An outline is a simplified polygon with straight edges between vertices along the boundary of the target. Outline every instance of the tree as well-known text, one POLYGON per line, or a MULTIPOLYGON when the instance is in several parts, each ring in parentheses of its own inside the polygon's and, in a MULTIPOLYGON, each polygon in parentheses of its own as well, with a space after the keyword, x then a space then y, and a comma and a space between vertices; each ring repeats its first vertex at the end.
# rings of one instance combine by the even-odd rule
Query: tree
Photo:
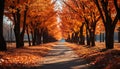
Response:
POLYGON ((4 51, 7 50, 6 43, 3 36, 3 21, 4 9, 5 0, 0 0, 0 51, 4 51))
POLYGON ((32 3, 28 11, 28 16, 29 22, 28 20, 27 27, 28 25, 30 32, 31 30, 32 40, 32 44, 35 45, 41 44, 42 42, 41 38, 42 38, 46 41, 47 40, 49 39, 45 38, 49 36, 47 34, 46 37, 43 38, 43 35, 46 36, 43 34, 46 34, 50 31, 47 31, 48 27, 47 29, 48 25, 48 23, 52 24, 52 19, 51 18, 57 13, 53 10, 54 2, 52 4, 49 0, 43 1, 45 0, 41 1, 43 0, 37 0, 39 1, 34 1, 36 2, 32 3), (39 7, 41 8, 38 8, 39 7))
POLYGON ((105 42, 106 46, 106 49, 110 49, 114 48, 114 38, 113 40, 114 35, 114 31, 117 23, 119 19, 120 13, 119 14, 120 9, 119 11, 120 8, 118 7, 117 0, 108 0, 110 1, 106 0, 102 0, 98 1, 99 0, 94 0, 95 3, 97 7, 102 18, 103 23, 105 27, 105 34, 106 32, 105 36, 105 40, 106 44, 105 42))
MULTIPOLYGON (((37 37, 39 36, 39 34, 41 34, 41 31, 40 30, 41 30, 40 25, 41 25, 44 23, 51 17, 51 14, 54 14, 52 13, 50 8, 52 8, 53 9, 53 5, 54 3, 51 3, 50 0, 37 0, 36 2, 35 0, 15 0, 15 1, 14 0, 11 0, 11 1, 7 1, 7 3, 6 3, 6 9, 7 11, 11 12, 12 16, 11 17, 13 17, 14 19, 13 21, 14 21, 14 32, 15 32, 15 37, 16 37, 16 48, 20 48, 24 46, 24 34, 25 34, 25 29, 27 31, 27 33, 30 33, 28 32, 30 30, 29 28, 30 28, 30 25, 32 28, 31 28, 31 33, 33 35, 33 44, 35 44, 36 42, 37 41, 37 44, 38 44, 38 41, 39 41, 39 43, 42 42, 40 41, 41 38, 39 38, 39 40, 36 40, 37 37), (39 9, 38 7, 40 7, 39 9), (33 18, 35 18, 34 20, 33 18), (30 21, 28 19, 30 19, 30 21), (49 14, 50 14, 50 17, 49 14), (48 15, 48 16, 47 16, 48 15), (29 23, 28 23, 29 22, 29 23), (31 24, 32 24, 32 25, 31 24), (27 30, 26 29, 27 29, 27 30), (37 32, 37 33, 36 33, 37 32), (38 35, 38 36, 37 35, 38 35)), ((30 44, 30 39, 29 39, 29 44, 30 44)), ((28 38, 29 38, 29 35, 28 38)), ((53 10, 52 10, 53 11, 53 10)), ((46 25, 45 25, 46 26, 46 25)))
MULTIPOLYGON (((95 5, 94 7, 94 4, 92 0, 88 1, 88 0, 83 1, 81 0, 82 1, 78 0, 79 1, 75 0, 70 0, 70 2, 69 0, 67 4, 64 0, 64 2, 69 9, 73 11, 71 12, 75 12, 73 13, 77 14, 77 18, 75 19, 81 19, 81 22, 85 23, 86 29, 87 44, 87 45, 94 46, 95 46, 95 33, 96 29, 95 31, 96 25, 96 24, 100 18, 100 16, 97 10, 95 9, 97 9, 95 5)), ((81 40, 84 38, 80 37, 80 41, 81 40)))

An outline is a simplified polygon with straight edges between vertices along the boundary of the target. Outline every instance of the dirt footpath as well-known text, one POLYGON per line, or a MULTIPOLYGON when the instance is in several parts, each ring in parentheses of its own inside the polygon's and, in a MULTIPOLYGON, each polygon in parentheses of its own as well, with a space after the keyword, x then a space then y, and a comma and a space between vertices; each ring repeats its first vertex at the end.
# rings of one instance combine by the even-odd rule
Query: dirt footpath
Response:
POLYGON ((58 42, 48 54, 47 56, 46 54, 45 60, 42 65, 43 66, 41 66, 38 68, 36 69, 94 69, 92 68, 91 67, 89 63, 88 65, 88 62, 83 59, 81 59, 71 50, 73 49, 71 49, 64 44, 64 42, 58 42))

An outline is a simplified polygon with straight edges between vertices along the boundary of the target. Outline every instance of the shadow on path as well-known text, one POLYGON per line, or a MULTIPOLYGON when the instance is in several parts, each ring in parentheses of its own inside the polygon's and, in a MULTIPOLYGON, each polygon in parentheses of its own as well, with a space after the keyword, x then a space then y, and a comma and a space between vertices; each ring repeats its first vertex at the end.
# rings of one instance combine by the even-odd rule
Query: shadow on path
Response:
POLYGON ((69 48, 63 43, 65 42, 58 42, 53 48, 51 51, 50 50, 47 56, 46 54, 45 60, 42 65, 37 67, 38 66, 30 68, 31 69, 95 69, 93 68, 92 67, 88 62, 83 59, 79 59, 79 57, 69 48))
POLYGON ((93 67, 86 63, 89 63, 82 59, 81 60, 79 59, 74 59, 76 60, 67 61, 55 63, 47 64, 43 65, 39 67, 33 67, 29 69, 94 69, 94 67, 93 67))

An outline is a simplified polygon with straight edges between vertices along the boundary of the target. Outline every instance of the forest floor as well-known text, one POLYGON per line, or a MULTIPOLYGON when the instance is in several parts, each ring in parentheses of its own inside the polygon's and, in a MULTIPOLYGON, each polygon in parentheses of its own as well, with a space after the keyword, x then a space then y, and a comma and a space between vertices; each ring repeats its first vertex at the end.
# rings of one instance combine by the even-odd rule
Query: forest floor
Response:
POLYGON ((16 49, 15 47, 15 43, 8 43, 8 50, 5 52, 0 52, 0 69, 23 69, 30 68, 30 67, 39 65, 39 67, 41 63, 43 63, 44 58, 43 58, 48 52, 48 51, 52 49, 52 47, 57 43, 55 42, 53 43, 49 43, 43 44, 36 46, 28 46, 28 43, 25 43, 25 47, 23 48, 16 49))
POLYGON ((9 44, 8 49, 8 51, 4 52, 0 52, 0 69, 120 69, 120 43, 115 43, 115 48, 106 51, 105 48, 105 44, 103 43, 96 42, 96 46, 95 47, 91 47, 83 45, 80 45, 66 42, 60 43, 62 42, 55 42, 53 43, 48 43, 37 46, 30 46, 30 47, 26 44, 24 48, 16 49, 14 43, 13 44, 9 44))

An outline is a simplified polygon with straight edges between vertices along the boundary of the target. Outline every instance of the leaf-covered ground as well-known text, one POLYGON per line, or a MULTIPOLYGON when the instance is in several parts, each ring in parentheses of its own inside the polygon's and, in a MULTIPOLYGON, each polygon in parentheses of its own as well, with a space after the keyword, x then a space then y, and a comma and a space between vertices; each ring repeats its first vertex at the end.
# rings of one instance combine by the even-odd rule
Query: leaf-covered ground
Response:
POLYGON ((9 44, 8 51, 4 52, 0 52, 0 69, 19 69, 26 68, 27 66, 27 68, 32 66, 36 66, 39 65, 40 67, 40 65, 43 61, 44 60, 43 57, 45 56, 55 43, 49 43, 45 44, 37 46, 30 46, 32 47, 25 46, 24 48, 16 49, 14 44, 10 45, 9 44))
POLYGON ((83 45, 79 45, 70 43, 67 43, 66 42, 67 46, 71 47, 80 58, 83 58, 90 62, 91 65, 94 66, 95 69, 120 69, 120 43, 115 43, 115 48, 114 49, 106 50, 105 49, 105 44, 103 43, 96 42, 96 46, 95 47, 91 47, 83 45))

